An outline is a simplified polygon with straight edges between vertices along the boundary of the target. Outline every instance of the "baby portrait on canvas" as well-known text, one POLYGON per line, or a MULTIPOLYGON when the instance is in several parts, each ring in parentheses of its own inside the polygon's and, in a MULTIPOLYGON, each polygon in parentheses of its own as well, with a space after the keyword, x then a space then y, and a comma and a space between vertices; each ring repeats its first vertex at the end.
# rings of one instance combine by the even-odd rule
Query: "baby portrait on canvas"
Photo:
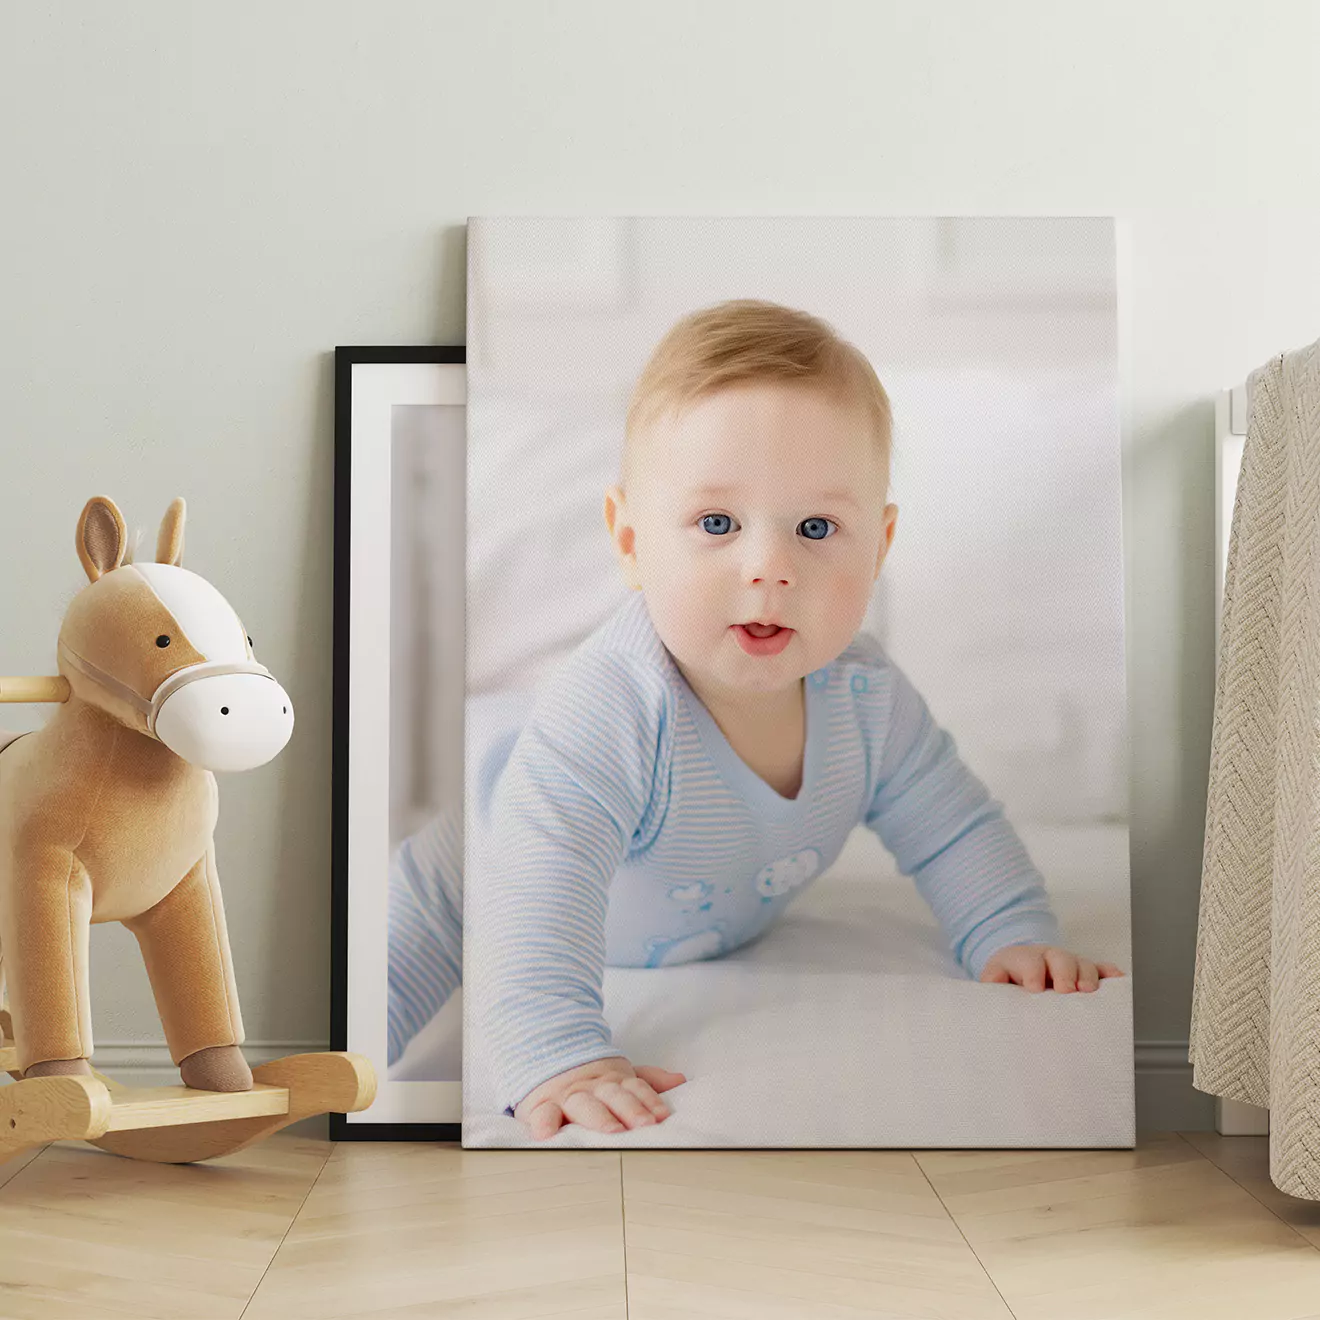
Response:
MULTIPOLYGON (((768 299, 730 297, 680 315, 653 346, 629 393, 613 480, 599 489, 598 539, 608 550, 623 591, 583 639, 529 684, 468 702, 467 818, 446 809, 401 844, 390 864, 390 1064, 463 985, 464 1144, 537 1144, 575 1129, 596 1141, 655 1138, 706 1080, 705 1107, 694 1102, 684 1144, 773 1144, 787 1135, 757 1127, 756 1105, 822 1080, 785 1014, 785 1037, 775 1039, 773 1003, 829 974, 829 926, 817 980, 802 979, 801 944, 782 937, 858 831, 870 833, 931 916, 950 978, 1020 996, 1092 996, 1125 969, 1063 929, 1047 883, 1001 802, 960 754, 955 739, 865 620, 892 554, 903 552, 890 475, 904 436, 873 363, 823 316, 768 299), (735 1084, 718 1102, 690 1041, 741 1015, 743 1038, 761 1038, 735 1084), (657 1030, 616 1030, 613 999, 636 998, 646 977, 651 1009, 626 1015, 657 1030), (746 1117, 737 1137, 698 1119, 711 1103, 746 1117), (679 1020, 693 994, 707 1014, 679 1020)), ((885 1017, 881 981, 861 982, 846 1021, 833 1011, 837 1055, 865 1051, 866 1016, 885 1017)), ((892 920, 875 908, 848 918, 849 940, 892 920)), ((826 1120, 796 1141, 836 1145, 826 1120)), ((873 1117, 876 1144, 888 1144, 880 1114, 873 1117)), ((469 467, 479 440, 469 422, 469 467)))
POLYGON ((659 1094, 685 1081, 684 1074, 618 1054, 604 1019, 599 988, 604 963, 648 968, 724 955, 761 936, 836 857, 856 824, 874 829, 937 916, 952 951, 972 977, 1064 992, 1096 990, 1100 977, 1122 973, 1065 949, 1043 882, 999 806, 963 763, 910 682, 858 627, 895 533, 897 507, 886 502, 890 438, 887 399, 869 364, 813 317, 771 304, 747 300, 719 305, 681 321, 662 342, 642 378, 629 419, 622 482, 605 496, 605 516, 628 586, 639 593, 582 646, 545 690, 494 789, 481 864, 491 879, 469 929, 492 983, 479 1028, 500 1059, 505 1104, 540 1137, 571 1121, 609 1133, 661 1121, 669 1112, 659 1094))

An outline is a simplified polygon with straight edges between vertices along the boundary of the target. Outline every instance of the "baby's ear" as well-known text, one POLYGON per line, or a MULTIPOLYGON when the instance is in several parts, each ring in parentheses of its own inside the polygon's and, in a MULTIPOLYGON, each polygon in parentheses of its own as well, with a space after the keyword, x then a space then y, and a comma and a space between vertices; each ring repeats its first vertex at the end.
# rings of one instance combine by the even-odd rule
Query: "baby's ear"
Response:
POLYGON ((635 531, 628 518, 624 493, 618 485, 609 487, 604 496, 604 518, 626 583, 632 590, 639 590, 641 585, 637 575, 635 551, 635 531))
POLYGON ((617 540, 618 536, 616 525, 619 521, 619 514, 624 509, 626 501, 621 487, 615 485, 608 488, 605 493, 603 511, 607 528, 612 538, 617 540))
POLYGON ((898 508, 896 504, 887 504, 883 513, 884 523, 882 530, 882 537, 878 553, 873 577, 873 581, 878 579, 883 563, 891 547, 896 527, 898 508))

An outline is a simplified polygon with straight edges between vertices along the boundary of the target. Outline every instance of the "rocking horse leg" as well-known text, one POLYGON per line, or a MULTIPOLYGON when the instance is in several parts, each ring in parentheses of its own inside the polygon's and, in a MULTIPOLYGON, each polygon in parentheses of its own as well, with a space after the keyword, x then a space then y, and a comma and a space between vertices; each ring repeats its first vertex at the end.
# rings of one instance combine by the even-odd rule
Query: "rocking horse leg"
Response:
POLYGON ((89 932, 92 908, 92 883, 82 863, 68 851, 45 847, 17 847, 11 857, 0 856, 0 868, 12 866, 12 874, 0 875, 0 946, 4 951, 6 980, 10 1006, 21 1037, 15 1041, 17 1068, 25 1074, 34 1064, 65 1060, 88 1060, 93 1048, 89 980, 89 932))
POLYGON ((139 916, 123 920, 139 942, 173 1061, 181 1067, 184 1083, 194 1089, 236 1091, 251 1089, 252 1073, 238 1048, 244 1036, 212 843, 186 876, 157 904, 139 916))

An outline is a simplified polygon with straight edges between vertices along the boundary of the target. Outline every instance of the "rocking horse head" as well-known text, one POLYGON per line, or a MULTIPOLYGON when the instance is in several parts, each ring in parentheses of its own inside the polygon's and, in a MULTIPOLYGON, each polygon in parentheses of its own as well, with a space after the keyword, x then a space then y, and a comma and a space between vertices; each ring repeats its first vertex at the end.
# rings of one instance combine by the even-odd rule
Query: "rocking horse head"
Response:
POLYGON ((185 503, 176 498, 165 514, 158 536, 156 562, 128 563, 125 519, 111 499, 96 496, 84 507, 77 526, 77 552, 90 580, 68 607, 58 639, 58 667, 74 696, 98 708, 126 727, 160 742, 188 762, 212 771, 237 771, 257 767, 272 759, 288 742, 294 722, 292 701, 266 668, 255 660, 251 640, 234 610, 211 582, 181 567, 185 503))

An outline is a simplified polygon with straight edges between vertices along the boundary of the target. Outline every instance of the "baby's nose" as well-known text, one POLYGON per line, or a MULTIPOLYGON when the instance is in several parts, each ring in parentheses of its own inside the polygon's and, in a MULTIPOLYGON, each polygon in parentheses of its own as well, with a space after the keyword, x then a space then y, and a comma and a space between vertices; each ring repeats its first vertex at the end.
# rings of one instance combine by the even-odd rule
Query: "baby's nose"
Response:
POLYGON ((782 586, 790 586, 795 578, 791 560, 787 553, 778 548, 768 548, 760 553, 752 556, 748 566, 748 578, 751 585, 760 586, 769 583, 777 583, 782 586))

